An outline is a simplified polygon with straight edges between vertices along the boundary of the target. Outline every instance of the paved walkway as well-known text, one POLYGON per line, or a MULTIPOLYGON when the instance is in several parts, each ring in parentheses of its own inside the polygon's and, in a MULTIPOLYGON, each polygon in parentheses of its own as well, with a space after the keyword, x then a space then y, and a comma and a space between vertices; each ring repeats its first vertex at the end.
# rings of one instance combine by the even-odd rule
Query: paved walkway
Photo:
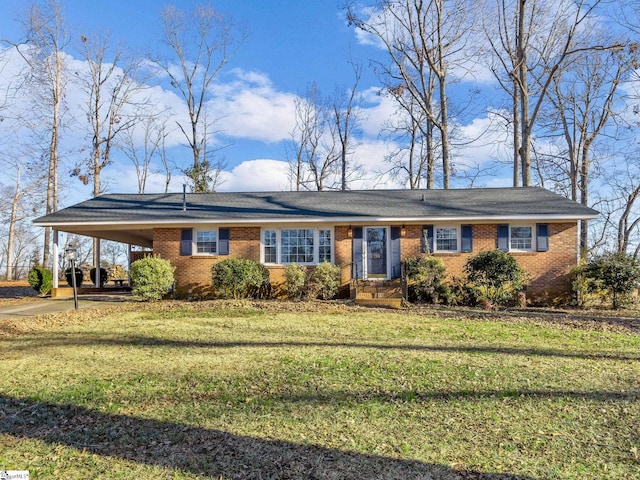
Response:
MULTIPOLYGON (((5 307, 0 307, 0 320, 25 318, 45 314, 69 311, 74 309, 74 302, 73 298, 58 298, 54 299, 40 299, 24 304, 5 307)), ((123 297, 105 296, 101 297, 94 296, 88 297, 80 296, 78 302, 78 309, 92 308, 104 305, 113 305, 114 301, 123 301, 123 297)))

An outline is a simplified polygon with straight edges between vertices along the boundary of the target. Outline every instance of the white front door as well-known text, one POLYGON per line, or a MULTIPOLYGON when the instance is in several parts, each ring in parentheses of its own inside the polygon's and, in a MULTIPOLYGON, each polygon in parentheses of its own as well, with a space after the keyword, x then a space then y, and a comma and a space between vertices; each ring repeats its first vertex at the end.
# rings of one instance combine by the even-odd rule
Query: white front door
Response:
POLYGON ((370 280, 385 280, 389 278, 389 259, 390 257, 388 249, 389 245, 388 238, 388 227, 364 227, 363 250, 363 254, 364 278, 370 280))

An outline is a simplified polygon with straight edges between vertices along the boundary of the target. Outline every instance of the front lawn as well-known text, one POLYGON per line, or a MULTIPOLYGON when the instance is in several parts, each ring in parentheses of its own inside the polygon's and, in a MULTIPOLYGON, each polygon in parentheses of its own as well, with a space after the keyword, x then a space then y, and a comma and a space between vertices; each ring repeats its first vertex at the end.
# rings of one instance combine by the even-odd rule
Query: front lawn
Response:
POLYGON ((72 319, 0 338, 0 469, 29 470, 33 479, 142 478, 175 479, 209 478, 340 479, 392 478, 535 479, 640 478, 640 334, 527 322, 420 315, 411 312, 325 307, 322 312, 265 308, 259 304, 205 303, 199 304, 161 303, 154 307, 111 309, 91 320, 72 319))

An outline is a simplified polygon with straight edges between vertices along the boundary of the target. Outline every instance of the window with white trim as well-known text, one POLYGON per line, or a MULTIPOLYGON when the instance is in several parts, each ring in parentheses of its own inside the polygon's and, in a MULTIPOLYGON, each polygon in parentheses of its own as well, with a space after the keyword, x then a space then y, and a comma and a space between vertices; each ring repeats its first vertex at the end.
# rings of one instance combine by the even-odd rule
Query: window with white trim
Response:
POLYGON ((217 230, 196 230, 195 233, 196 234, 194 239, 195 245, 195 254, 206 255, 217 254, 218 232, 217 230))
POLYGON ((435 250, 441 252, 455 252, 459 251, 459 235, 458 237, 459 229, 456 227, 436 227, 435 230, 436 241, 435 244, 435 250))
POLYGON ((264 262, 265 263, 277 263, 277 232, 274 230, 264 230, 263 233, 264 262))
POLYGON ((327 229, 319 230, 319 239, 318 246, 319 244, 318 257, 318 263, 327 262, 331 263, 332 259, 332 231, 327 229))
POLYGON ((529 251, 533 250, 533 226, 510 226, 509 231, 509 244, 510 250, 521 251, 529 251))
POLYGON ((331 263, 333 254, 333 229, 297 229, 287 228, 285 229, 266 229, 262 231, 262 261, 267 264, 288 264, 292 263, 312 265, 326 261, 331 263))
POLYGON ((280 231, 281 241, 281 263, 290 263, 305 264, 314 262, 314 229, 284 229, 280 231))

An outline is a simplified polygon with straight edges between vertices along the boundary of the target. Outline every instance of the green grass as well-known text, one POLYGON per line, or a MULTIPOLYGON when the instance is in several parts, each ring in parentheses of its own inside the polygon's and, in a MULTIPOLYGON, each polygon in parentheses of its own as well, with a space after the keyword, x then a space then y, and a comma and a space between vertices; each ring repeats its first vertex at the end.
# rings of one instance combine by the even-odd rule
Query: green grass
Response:
POLYGON ((455 478, 541 479, 640 478, 640 335, 493 320, 450 319, 390 311, 336 309, 322 313, 278 311, 248 306, 209 308, 176 305, 106 314, 89 321, 78 321, 0 340, 0 469, 29 470, 34 479, 78 478, 169 479, 214 478, 455 478))

